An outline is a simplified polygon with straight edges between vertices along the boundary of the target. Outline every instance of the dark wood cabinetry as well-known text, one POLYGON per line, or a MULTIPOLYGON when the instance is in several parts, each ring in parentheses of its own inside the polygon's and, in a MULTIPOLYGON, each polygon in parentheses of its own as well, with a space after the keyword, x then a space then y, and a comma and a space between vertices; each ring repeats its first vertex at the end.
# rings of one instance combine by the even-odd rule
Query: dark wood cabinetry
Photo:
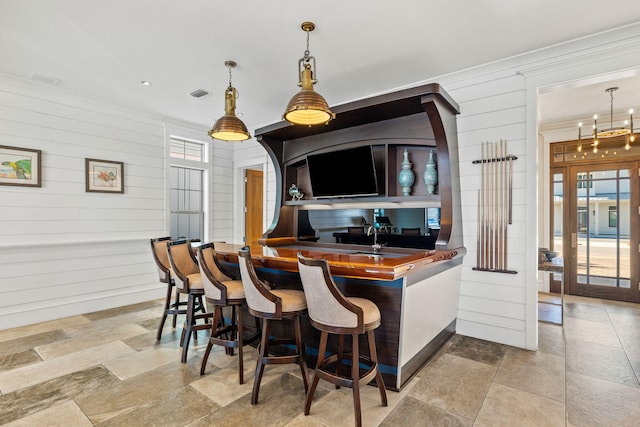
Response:
POLYGON ((255 136, 268 152, 275 165, 277 182, 276 211, 273 224, 263 237, 262 241, 271 244, 276 239, 296 240, 300 229, 308 230, 310 225, 299 223, 298 211, 312 205, 329 204, 335 208, 366 204, 372 208, 391 204, 395 207, 441 207, 441 227, 435 249, 450 249, 462 246, 462 235, 457 147, 456 115, 459 107, 437 83, 422 86, 332 107, 337 117, 327 125, 311 127, 293 126, 286 122, 280 122, 256 130, 255 136), (306 160, 308 155, 356 147, 369 144, 372 148, 378 179, 379 196, 314 199, 309 178, 306 160), (416 180, 411 193, 405 197, 397 180, 405 148, 408 152, 416 180), (427 195, 426 186, 422 178, 430 151, 434 151, 438 167, 438 187, 435 195, 427 195), (306 195, 300 200, 292 200, 287 192, 293 183, 306 195))

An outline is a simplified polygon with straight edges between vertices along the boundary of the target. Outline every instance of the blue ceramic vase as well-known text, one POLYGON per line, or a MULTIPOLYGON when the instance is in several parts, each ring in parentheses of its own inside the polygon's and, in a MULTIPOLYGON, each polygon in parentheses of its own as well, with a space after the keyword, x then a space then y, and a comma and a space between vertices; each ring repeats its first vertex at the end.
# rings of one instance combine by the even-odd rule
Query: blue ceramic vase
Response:
POLYGON ((398 182, 401 187, 403 196, 407 196, 411 194, 411 187, 412 187, 415 181, 415 176, 412 170, 411 171, 412 165, 408 158, 408 153, 405 148, 403 155, 403 160, 401 164, 401 170, 398 177, 398 182))
POLYGON ((423 177, 425 183, 427 187, 427 194, 431 195, 435 194, 435 189, 438 182, 438 175, 435 161, 433 155, 433 150, 430 150, 428 159, 423 177))

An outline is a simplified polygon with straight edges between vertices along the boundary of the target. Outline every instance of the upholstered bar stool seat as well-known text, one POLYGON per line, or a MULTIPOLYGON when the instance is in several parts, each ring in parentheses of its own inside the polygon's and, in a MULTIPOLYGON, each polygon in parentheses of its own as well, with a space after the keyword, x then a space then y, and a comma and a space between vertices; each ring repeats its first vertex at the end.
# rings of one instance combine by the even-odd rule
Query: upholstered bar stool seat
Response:
POLYGON ((239 384, 244 383, 243 351, 244 345, 254 341, 259 337, 257 320, 254 335, 244 338, 245 329, 242 306, 246 304, 244 288, 241 280, 234 280, 223 272, 216 257, 214 243, 208 243, 198 247, 198 254, 200 274, 204 288, 206 301, 214 307, 214 313, 210 337, 202 362, 200 374, 204 375, 209 355, 214 345, 220 345, 224 347, 228 355, 233 355, 233 350, 237 348, 239 357, 239 384), (231 320, 229 325, 225 325, 223 309, 231 307, 231 320))
POLYGON ((360 395, 360 387, 374 380, 378 387, 383 407, 387 405, 386 391, 378 363, 374 332, 381 322, 380 312, 376 304, 369 300, 357 297, 345 297, 338 288, 331 277, 327 260, 306 258, 299 254, 298 259, 299 272, 305 293, 311 325, 321 331, 316 370, 306 398, 305 415, 309 415, 314 393, 320 378, 339 386, 351 387, 353 391, 354 408, 356 425, 362 426, 360 395), (338 352, 330 355, 326 354, 328 334, 338 335, 338 352), (366 334, 369 348, 369 357, 360 353, 358 340, 359 334, 366 334), (344 335, 351 335, 352 350, 350 354, 344 351, 344 335), (364 373, 360 368, 365 366, 364 373))
POLYGON ((179 240, 168 243, 167 248, 167 252, 171 267, 174 273, 175 286, 177 291, 188 295, 187 304, 185 325, 182 332, 181 341, 182 351, 181 362, 186 363, 189 344, 192 333, 197 339, 197 331, 210 328, 208 323, 213 314, 206 312, 202 303, 202 297, 204 294, 204 288, 197 261, 194 254, 189 240, 179 240), (202 320, 205 322, 198 325, 198 320, 202 320), (203 312, 198 315, 198 311, 203 312))
POLYGON ((281 299, 282 309, 283 312, 292 312, 305 311, 307 308, 305 297, 303 292, 295 290, 283 289, 273 289, 269 291, 275 296, 281 299))
POLYGON ((265 365, 276 364, 295 363, 299 365, 301 371, 305 392, 308 390, 307 369, 304 354, 300 323, 300 317, 307 312, 307 308, 304 293, 298 290, 280 289, 271 289, 269 285, 258 277, 252 262, 249 248, 246 247, 239 251, 239 266, 249 312, 256 317, 263 320, 261 340, 258 349, 258 357, 251 399, 251 404, 255 405, 258 401, 260 384, 265 365), (282 320, 289 319, 293 321, 294 329, 294 339, 283 337, 270 337, 270 325, 273 320, 282 320), (295 347, 293 354, 283 355, 269 355, 269 345, 286 345, 294 343, 295 347))

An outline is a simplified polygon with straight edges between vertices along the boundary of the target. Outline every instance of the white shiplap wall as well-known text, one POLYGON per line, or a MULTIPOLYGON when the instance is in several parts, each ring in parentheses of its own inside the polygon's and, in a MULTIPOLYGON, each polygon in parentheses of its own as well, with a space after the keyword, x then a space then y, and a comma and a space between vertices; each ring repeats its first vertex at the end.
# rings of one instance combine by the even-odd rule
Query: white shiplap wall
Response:
MULTIPOLYGON (((437 79, 460 105, 461 113, 458 117, 458 130, 464 239, 468 253, 464 260, 460 292, 457 333, 530 349, 537 349, 537 285, 538 203, 547 203, 548 195, 544 188, 538 188, 539 158, 545 151, 538 140, 537 125, 537 89, 596 76, 605 79, 604 75, 622 70, 640 72, 640 23, 511 58, 481 67, 456 73, 437 79), (508 140, 508 153, 519 157, 513 164, 513 224, 508 226, 508 269, 517 271, 516 275, 472 271, 476 263, 476 221, 479 168, 470 163, 480 157, 480 144, 484 141, 497 141, 501 139, 508 140)), ((548 205, 542 212, 548 213, 548 205)), ((540 224, 549 223, 540 219, 540 224)), ((548 174, 548 168, 542 172, 548 174)))
MULTIPOLYGON (((0 144, 42 150, 42 188, 0 186, 0 329, 83 313, 162 297, 165 289, 158 281, 149 246, 149 238, 168 235, 166 192, 166 123, 159 117, 81 96, 50 86, 0 75, 0 144), (125 194, 85 193, 85 157, 125 162, 125 194)), ((214 231, 232 229, 230 163, 234 149, 214 147, 213 199, 221 199, 216 205, 214 231)))

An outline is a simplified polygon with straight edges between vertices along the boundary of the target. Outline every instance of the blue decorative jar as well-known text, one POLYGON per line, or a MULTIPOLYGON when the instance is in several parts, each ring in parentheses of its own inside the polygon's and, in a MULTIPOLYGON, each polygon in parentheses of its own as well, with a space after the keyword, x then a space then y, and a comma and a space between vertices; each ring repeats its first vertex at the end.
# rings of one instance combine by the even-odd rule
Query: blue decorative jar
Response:
POLYGON ((430 150, 428 159, 423 177, 425 183, 427 187, 427 194, 431 195, 435 194, 435 188, 438 182, 438 175, 435 161, 433 155, 433 150, 430 150))
POLYGON ((401 187, 403 195, 406 196, 410 195, 412 187, 415 181, 415 176, 412 170, 411 171, 412 165, 408 158, 408 153, 405 148, 403 155, 403 160, 401 164, 401 170, 398 176, 398 182, 401 187))

